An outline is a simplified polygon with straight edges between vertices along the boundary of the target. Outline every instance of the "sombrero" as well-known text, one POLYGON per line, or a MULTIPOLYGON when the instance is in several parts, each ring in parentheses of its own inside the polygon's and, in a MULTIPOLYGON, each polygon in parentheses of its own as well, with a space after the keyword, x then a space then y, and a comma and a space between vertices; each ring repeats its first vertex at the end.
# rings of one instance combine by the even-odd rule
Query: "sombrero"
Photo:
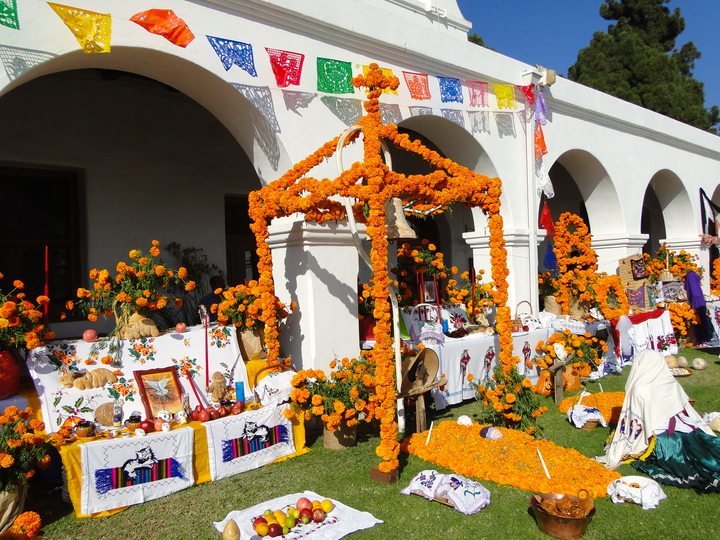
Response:
POLYGON ((433 349, 425 348, 415 356, 403 362, 402 369, 402 378, 400 392, 405 393, 428 385, 434 381, 438 373, 439 367, 439 358, 433 349))

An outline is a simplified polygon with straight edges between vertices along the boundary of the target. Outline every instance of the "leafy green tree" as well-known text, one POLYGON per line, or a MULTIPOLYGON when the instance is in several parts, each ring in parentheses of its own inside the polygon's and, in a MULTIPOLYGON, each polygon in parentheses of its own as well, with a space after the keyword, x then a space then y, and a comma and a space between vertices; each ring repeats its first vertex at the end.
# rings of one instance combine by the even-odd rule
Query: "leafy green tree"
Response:
POLYGON ((705 109, 704 84, 693 77, 692 71, 701 54, 691 41, 676 49, 676 38, 685 28, 685 22, 678 7, 671 13, 669 7, 663 6, 671 0, 605 0, 600 7, 600 14, 604 19, 617 21, 615 25, 610 25, 607 32, 595 32, 589 46, 579 51, 577 61, 568 71, 569 79, 602 91, 691 125, 715 133, 720 119, 720 109, 716 106, 705 109))
POLYGON ((496 50, 486 45, 483 38, 476 33, 473 33, 468 35, 468 41, 493 51, 496 50))

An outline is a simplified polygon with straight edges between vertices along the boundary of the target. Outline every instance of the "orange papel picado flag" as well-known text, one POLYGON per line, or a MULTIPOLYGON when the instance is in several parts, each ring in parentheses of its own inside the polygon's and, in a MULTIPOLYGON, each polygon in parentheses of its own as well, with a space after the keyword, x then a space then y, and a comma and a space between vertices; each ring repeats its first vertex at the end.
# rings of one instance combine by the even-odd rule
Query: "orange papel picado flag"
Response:
POLYGON ((58 15, 71 31, 85 53, 105 53, 110 52, 111 46, 111 15, 94 12, 72 7, 48 2, 48 4, 58 15))

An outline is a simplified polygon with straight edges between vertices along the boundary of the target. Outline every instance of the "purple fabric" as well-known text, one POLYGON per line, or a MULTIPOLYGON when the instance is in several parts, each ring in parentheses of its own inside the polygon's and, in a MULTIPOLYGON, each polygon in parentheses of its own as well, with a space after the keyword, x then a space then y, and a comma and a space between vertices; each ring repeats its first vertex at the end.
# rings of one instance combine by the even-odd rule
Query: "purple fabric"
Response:
POLYGON ((684 288, 686 292, 690 306, 694 309, 701 307, 705 307, 706 303, 703 292, 700 285, 701 279, 698 274, 693 271, 689 271, 685 277, 684 288))

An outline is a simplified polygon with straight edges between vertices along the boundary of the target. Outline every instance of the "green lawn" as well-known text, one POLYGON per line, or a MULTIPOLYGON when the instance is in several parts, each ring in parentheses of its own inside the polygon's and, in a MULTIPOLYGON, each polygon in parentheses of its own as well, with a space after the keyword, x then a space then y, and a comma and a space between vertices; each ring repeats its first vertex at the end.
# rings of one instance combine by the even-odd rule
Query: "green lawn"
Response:
MULTIPOLYGON (((50 492, 41 485, 35 486, 26 509, 40 511, 43 523, 42 537, 48 539, 220 539, 211 522, 222 520, 229 511, 242 509, 282 495, 310 490, 372 514, 385 523, 352 535, 358 539, 538 539, 551 538, 539 531, 529 508, 529 492, 483 480, 492 497, 490 506, 469 517, 447 506, 415 496, 404 496, 399 493, 420 470, 432 468, 447 472, 412 455, 401 455, 400 481, 395 484, 378 483, 369 479, 369 468, 379 462, 374 452, 379 440, 375 434, 362 432, 357 447, 341 450, 325 450, 317 433, 309 432, 308 437, 312 451, 306 455, 223 480, 197 486, 159 500, 132 507, 111 517, 95 519, 76 519, 70 505, 62 502, 59 491, 50 492)), ((613 504, 607 496, 596 501, 597 511, 583 539, 720 539, 720 494, 698 495, 694 491, 662 486, 668 497, 657 509, 645 511, 635 504, 613 504)), ((565 415, 557 412, 550 398, 543 398, 550 411, 540 418, 546 437, 560 445, 575 448, 589 457, 601 454, 610 429, 600 428, 592 431, 574 429, 567 421, 565 415)), ((707 359, 708 369, 679 380, 691 398, 695 398, 698 412, 720 411, 720 362, 716 354, 687 348, 683 353, 690 361, 697 356, 707 359)), ((429 411, 430 421, 454 419, 463 414, 474 416, 479 406, 473 401, 436 413, 429 411)), ((622 391, 630 368, 621 375, 613 375, 588 384, 591 391, 599 391, 598 384, 606 391, 622 391)), ((623 475, 638 474, 628 464, 618 470, 623 475)))

